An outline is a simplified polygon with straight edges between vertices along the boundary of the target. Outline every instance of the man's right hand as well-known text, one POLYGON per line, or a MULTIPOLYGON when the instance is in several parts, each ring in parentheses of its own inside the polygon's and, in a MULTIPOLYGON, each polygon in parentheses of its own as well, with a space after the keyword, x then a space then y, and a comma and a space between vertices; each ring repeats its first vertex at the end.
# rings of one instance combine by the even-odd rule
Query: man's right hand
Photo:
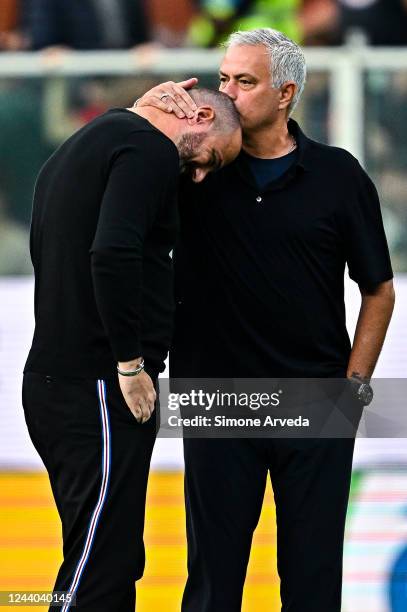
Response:
MULTIPOLYGON (((118 375, 120 388, 127 405, 134 416, 139 423, 145 423, 151 416, 155 408, 156 394, 152 380, 146 372, 142 371, 141 373, 135 376, 128 376, 118 375)), ((131 369, 124 366, 128 364, 119 364, 120 369, 131 369)))
POLYGON ((197 107, 195 103, 186 90, 190 89, 198 83, 198 78, 191 78, 177 83, 170 81, 160 84, 146 92, 137 102, 137 108, 148 106, 157 108, 168 113, 175 113, 178 118, 192 117, 197 107))

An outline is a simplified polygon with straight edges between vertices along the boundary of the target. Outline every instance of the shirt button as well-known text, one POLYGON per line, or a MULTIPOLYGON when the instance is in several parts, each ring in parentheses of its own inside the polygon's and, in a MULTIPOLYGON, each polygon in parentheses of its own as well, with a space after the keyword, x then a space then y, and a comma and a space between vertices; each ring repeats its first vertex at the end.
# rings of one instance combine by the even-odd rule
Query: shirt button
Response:
POLYGON ((262 198, 261 196, 257 196, 256 199, 257 202, 260 203, 262 202, 262 198))

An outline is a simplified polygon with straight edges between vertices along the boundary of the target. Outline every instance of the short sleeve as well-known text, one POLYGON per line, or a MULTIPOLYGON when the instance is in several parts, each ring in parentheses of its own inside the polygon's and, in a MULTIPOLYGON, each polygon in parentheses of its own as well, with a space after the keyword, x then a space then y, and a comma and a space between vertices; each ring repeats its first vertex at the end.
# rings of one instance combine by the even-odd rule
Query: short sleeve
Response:
POLYGON ((391 279, 393 274, 387 241, 384 229, 378 193, 372 181, 356 160, 355 172, 350 196, 345 204, 342 219, 346 261, 349 269, 349 277, 362 287, 369 288, 391 279))

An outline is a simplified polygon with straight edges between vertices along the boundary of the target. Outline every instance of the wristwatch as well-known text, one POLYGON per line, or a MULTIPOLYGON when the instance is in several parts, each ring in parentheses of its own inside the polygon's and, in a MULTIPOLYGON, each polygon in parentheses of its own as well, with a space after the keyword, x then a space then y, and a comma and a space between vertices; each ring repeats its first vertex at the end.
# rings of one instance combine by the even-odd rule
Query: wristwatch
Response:
POLYGON ((373 398, 374 394, 373 390, 370 384, 370 379, 364 378, 355 374, 353 374, 348 380, 350 381, 353 393, 363 406, 366 406, 370 404, 373 398))

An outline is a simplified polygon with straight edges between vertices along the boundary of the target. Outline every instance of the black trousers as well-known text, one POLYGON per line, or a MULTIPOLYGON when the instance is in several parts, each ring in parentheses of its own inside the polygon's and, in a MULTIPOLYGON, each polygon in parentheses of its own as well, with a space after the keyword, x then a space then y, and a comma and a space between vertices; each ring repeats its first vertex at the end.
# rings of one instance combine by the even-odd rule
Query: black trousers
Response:
POLYGON ((354 439, 314 439, 277 438, 269 439, 184 439, 188 556, 188 578, 182 605, 182 612, 240 612, 243 589, 254 530, 259 520, 268 472, 273 486, 277 516, 277 550, 278 570, 281 581, 282 612, 341 612, 341 596, 344 529, 350 485, 354 439))
MULTIPOLYGON (((116 379, 103 380, 56 379, 33 373, 25 373, 23 384, 23 403, 27 425, 31 438, 47 469, 54 497, 62 523, 64 559, 55 582, 54 591, 66 591, 76 595, 76 606, 71 609, 83 612, 135 612, 135 583, 143 574, 145 559, 143 538, 146 492, 150 461, 156 435, 156 411, 146 424, 138 424, 125 403, 116 379)), ((72 608, 69 604, 63 607, 51 606, 50 610, 62 610, 66 612, 72 608)))

